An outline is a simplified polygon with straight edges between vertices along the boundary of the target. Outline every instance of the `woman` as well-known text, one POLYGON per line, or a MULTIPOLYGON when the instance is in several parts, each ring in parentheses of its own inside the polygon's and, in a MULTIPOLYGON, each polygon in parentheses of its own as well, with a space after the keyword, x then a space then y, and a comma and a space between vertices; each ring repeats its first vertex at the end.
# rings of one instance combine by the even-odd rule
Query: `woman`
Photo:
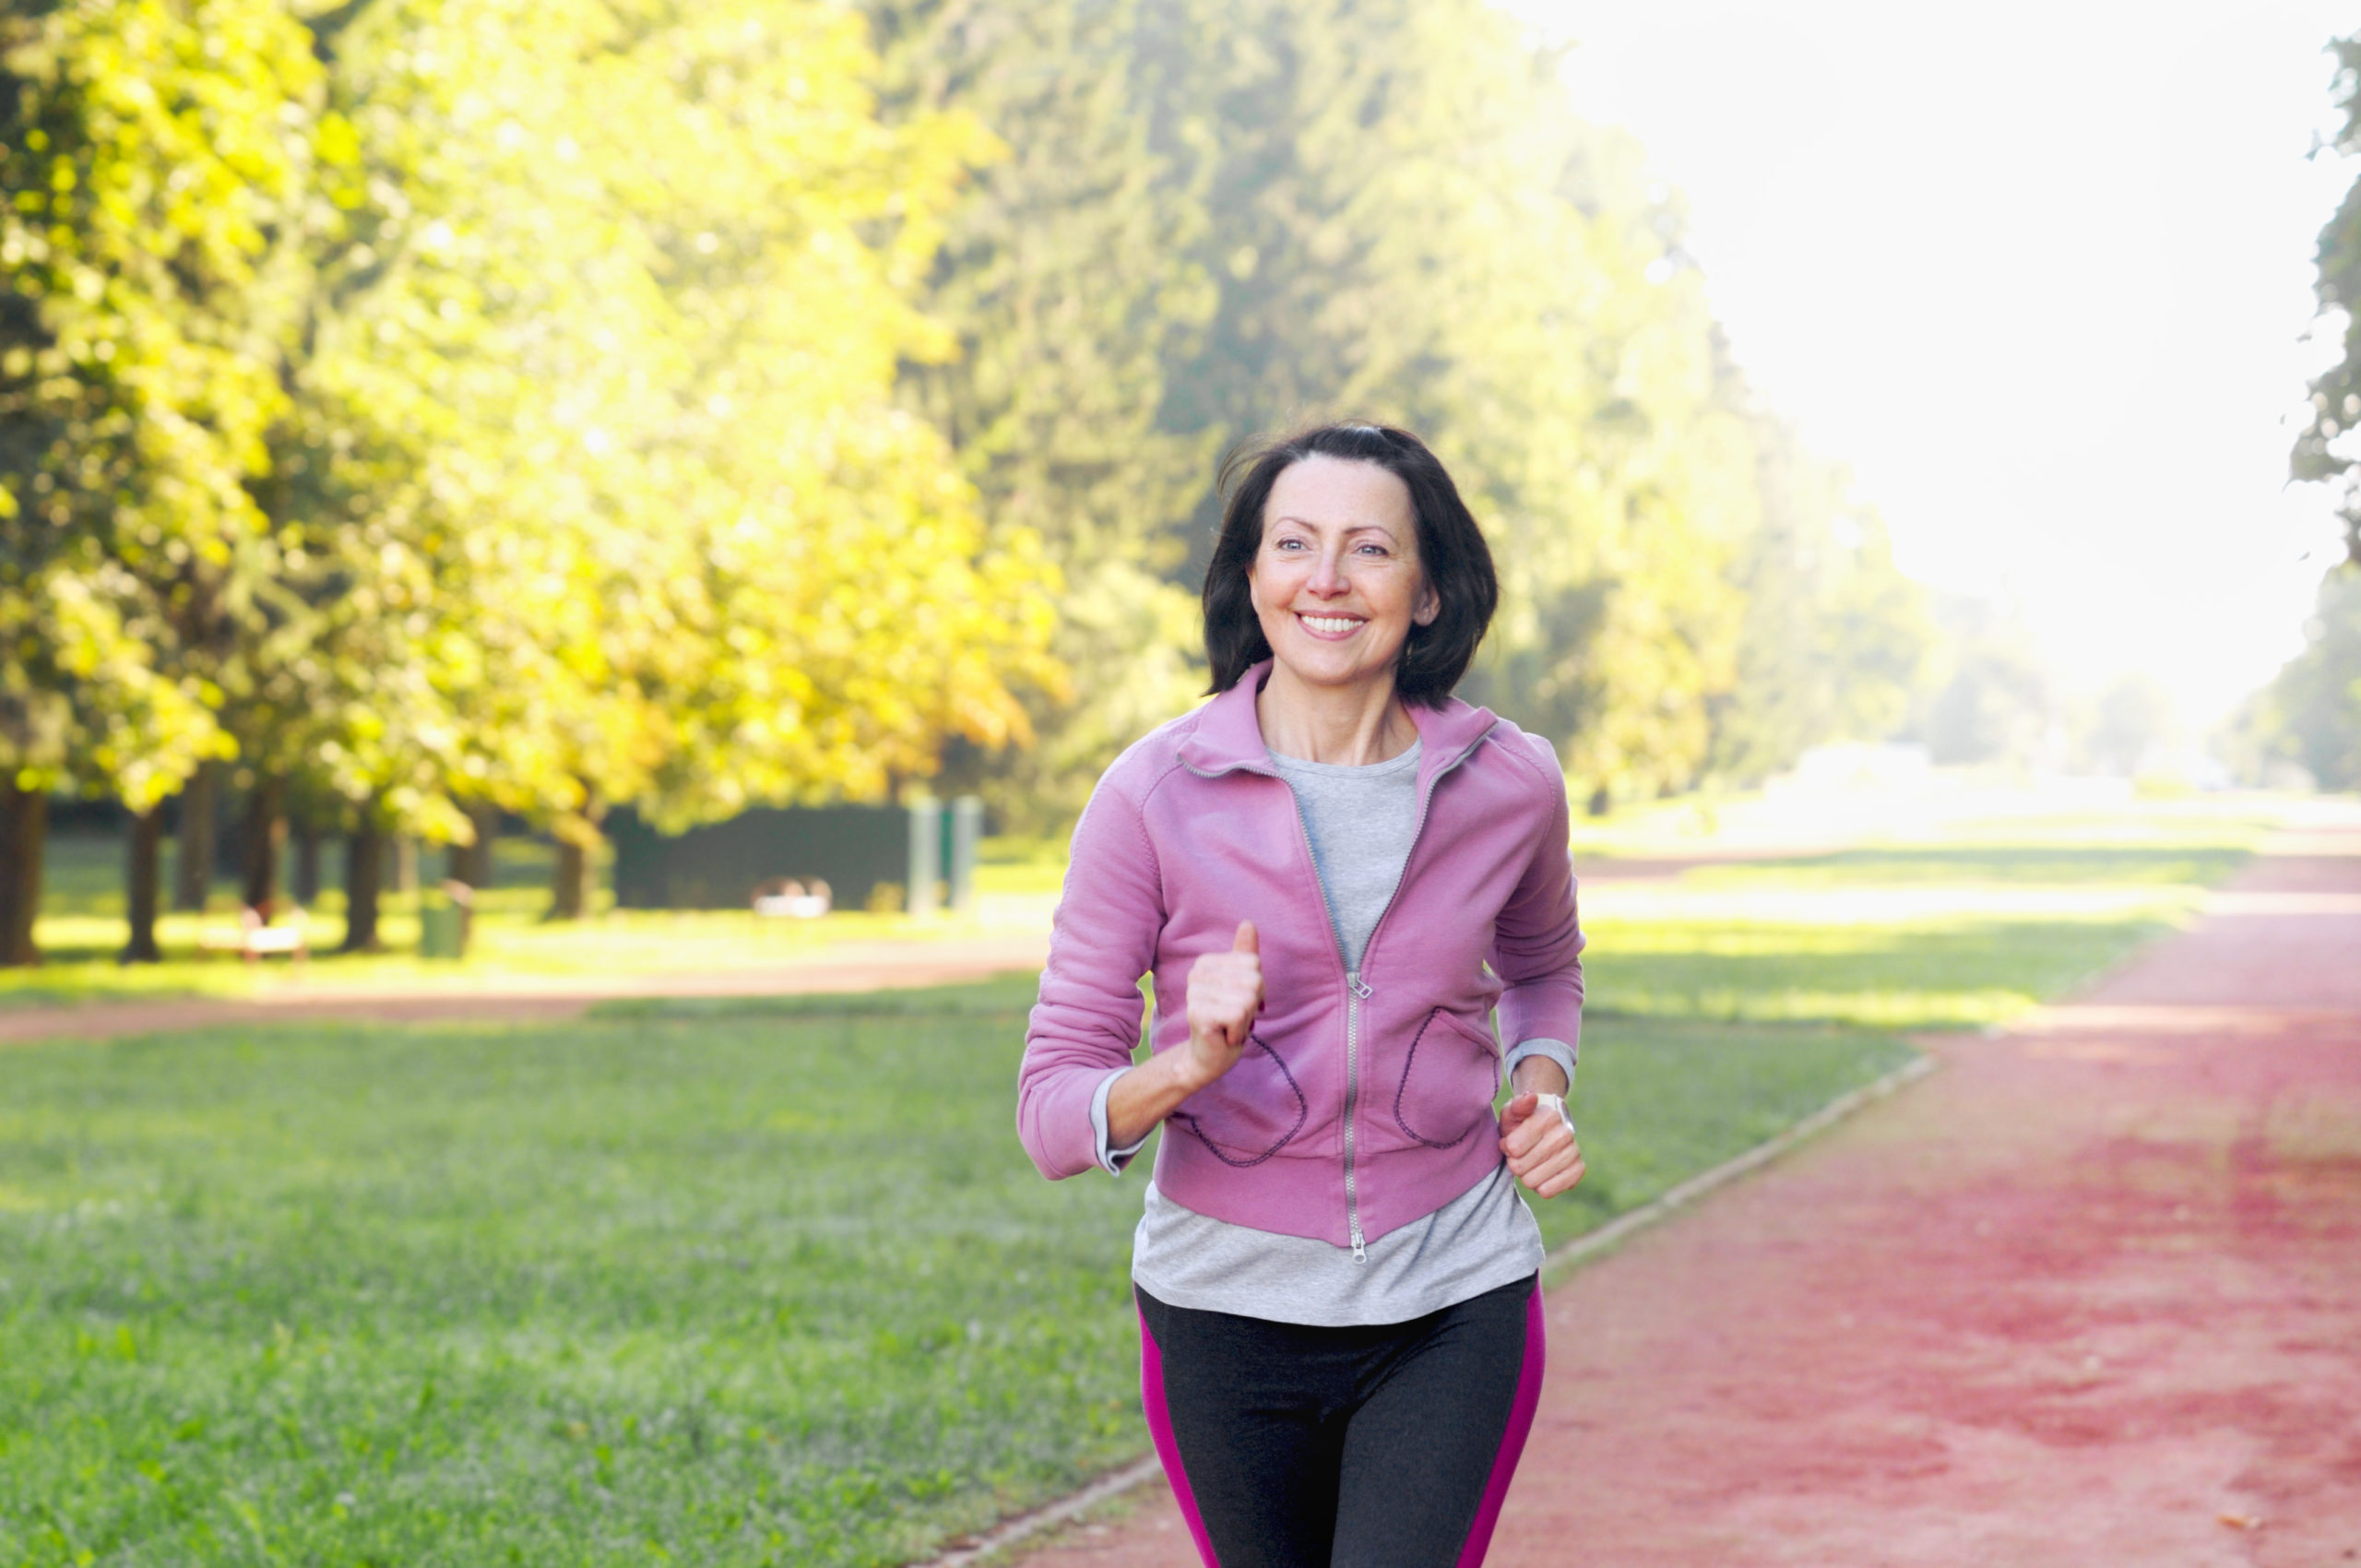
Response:
POLYGON ((1020 1076, 1019 1134, 1047 1177, 1121 1170, 1156 1126, 1168 1122, 1133 1248, 1144 1397, 1159 1455, 1206 1564, 1430 1568, 1479 1562, 1534 1413, 1543 1362, 1539 1231, 1515 1184, 1550 1197, 1579 1182, 1584 1166, 1561 1099, 1571 1085, 1583 994, 1563 778, 1547 743, 1452 697, 1498 601, 1490 553, 1444 468, 1417 438, 1400 430, 1336 424, 1302 433, 1252 456, 1231 491, 1203 595, 1213 700, 1132 746, 1103 777, 1081 819, 1020 1076), (1135 1066, 1142 974, 1154 980, 1153 1055, 1135 1066), (1496 1123, 1491 1106, 1505 1072, 1513 1095, 1496 1123))

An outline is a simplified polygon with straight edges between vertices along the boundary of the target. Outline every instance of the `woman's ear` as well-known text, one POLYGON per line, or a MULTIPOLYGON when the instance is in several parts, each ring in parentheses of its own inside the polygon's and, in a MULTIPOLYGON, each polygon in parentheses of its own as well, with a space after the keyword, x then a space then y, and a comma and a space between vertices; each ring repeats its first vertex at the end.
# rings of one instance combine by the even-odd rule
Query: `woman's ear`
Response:
POLYGON ((1439 593, 1430 581, 1422 584, 1418 603, 1412 614, 1413 623, 1419 626, 1431 625, 1439 616, 1441 608, 1439 593))

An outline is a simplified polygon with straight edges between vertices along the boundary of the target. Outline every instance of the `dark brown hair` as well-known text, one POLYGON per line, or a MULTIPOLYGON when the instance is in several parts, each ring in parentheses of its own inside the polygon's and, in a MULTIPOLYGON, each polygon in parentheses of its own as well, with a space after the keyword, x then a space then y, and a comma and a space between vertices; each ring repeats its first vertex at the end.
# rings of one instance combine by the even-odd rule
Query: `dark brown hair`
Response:
POLYGON ((1248 574, 1262 544, 1265 506, 1278 476, 1295 463, 1316 455, 1376 464, 1403 481, 1412 501, 1421 567, 1441 608, 1431 624, 1412 624, 1395 669, 1396 691, 1405 701, 1440 707, 1463 677, 1498 605, 1499 585, 1488 544, 1443 465, 1418 436, 1400 429, 1363 423, 1337 423, 1311 428, 1281 438, 1235 448, 1222 460, 1218 482, 1226 505, 1203 589, 1204 636, 1214 694, 1228 689, 1253 665, 1273 656, 1252 601, 1248 574))

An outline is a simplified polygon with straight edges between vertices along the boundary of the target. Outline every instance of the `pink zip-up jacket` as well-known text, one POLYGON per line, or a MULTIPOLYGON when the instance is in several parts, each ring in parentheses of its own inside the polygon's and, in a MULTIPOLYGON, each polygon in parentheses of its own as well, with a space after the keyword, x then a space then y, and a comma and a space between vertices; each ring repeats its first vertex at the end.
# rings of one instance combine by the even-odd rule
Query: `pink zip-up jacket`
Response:
POLYGON ((1100 1082, 1131 1063, 1143 1014, 1138 978, 1154 977, 1153 1051, 1185 1045, 1187 973, 1199 955, 1229 950, 1241 920, 1257 926, 1267 998, 1248 1048, 1232 1070, 1172 1112, 1154 1167, 1157 1186, 1181 1206, 1233 1223, 1355 1247, 1431 1213, 1470 1188, 1502 1162, 1492 1108, 1503 1057, 1489 1023, 1496 1004, 1505 1039, 1578 1041, 1584 982, 1564 779, 1547 743, 1465 702, 1407 709, 1421 737, 1418 826, 1398 889, 1368 942, 1359 971, 1347 972, 1292 790, 1271 766, 1255 708, 1267 661, 1199 709, 1166 724, 1126 751, 1101 778, 1074 831, 1066 881, 1020 1071, 1017 1130, 1045 1176, 1067 1178, 1097 1165, 1091 1102, 1100 1082))

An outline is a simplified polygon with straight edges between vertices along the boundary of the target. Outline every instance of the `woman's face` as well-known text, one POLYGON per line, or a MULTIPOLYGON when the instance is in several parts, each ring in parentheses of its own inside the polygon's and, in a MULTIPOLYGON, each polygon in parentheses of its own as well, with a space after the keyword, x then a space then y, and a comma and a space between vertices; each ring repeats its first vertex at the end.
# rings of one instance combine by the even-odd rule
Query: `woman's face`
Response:
POLYGON ((1377 464, 1316 455, 1294 463, 1278 475, 1264 507, 1263 540, 1249 573, 1252 600, 1276 661, 1309 684, 1335 688, 1389 677, 1413 624, 1430 624, 1441 607, 1418 560, 1414 508, 1406 487, 1397 476, 1377 464))

